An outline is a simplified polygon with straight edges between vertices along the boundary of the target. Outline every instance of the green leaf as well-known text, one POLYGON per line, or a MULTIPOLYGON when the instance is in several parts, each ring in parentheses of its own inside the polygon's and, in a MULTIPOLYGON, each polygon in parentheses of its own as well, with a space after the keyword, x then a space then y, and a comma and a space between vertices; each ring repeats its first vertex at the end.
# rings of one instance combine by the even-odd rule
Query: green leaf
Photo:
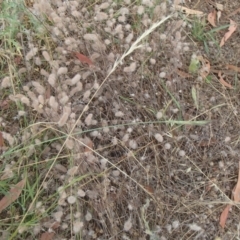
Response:
POLYGON ((212 79, 212 77, 210 75, 205 78, 206 83, 211 83, 212 79))
POLYGON ((200 65, 199 60, 195 58, 192 58, 189 66, 189 72, 194 74, 197 73, 200 65))
POLYGON ((195 106, 198 110, 199 104, 198 103, 198 99, 197 94, 198 96, 196 88, 193 86, 192 87, 192 96, 194 103, 195 106))

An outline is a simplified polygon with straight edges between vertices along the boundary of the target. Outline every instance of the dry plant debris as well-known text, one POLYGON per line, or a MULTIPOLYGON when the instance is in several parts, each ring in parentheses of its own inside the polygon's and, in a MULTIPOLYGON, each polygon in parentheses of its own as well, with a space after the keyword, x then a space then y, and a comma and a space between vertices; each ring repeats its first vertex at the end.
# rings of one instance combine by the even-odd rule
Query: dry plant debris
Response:
POLYGON ((226 32, 220 43, 220 47, 222 47, 231 36, 236 30, 237 29, 237 25, 235 21, 234 23, 234 21, 230 19, 230 25, 228 29, 228 32, 226 32))
POLYGON ((179 5, 174 5, 175 8, 185 14, 189 15, 193 15, 202 16, 204 13, 202 11, 190 9, 186 7, 179 5))
MULTIPOLYGON (((240 202, 240 161, 239 163, 239 168, 238 179, 237 183, 232 192, 232 197, 234 202, 236 203, 240 202)), ((233 204, 228 204, 223 211, 220 217, 220 225, 223 229, 224 228, 229 214, 229 210, 231 209, 232 205, 233 204)))
POLYGON ((12 203, 17 200, 21 193, 25 185, 26 181, 27 180, 23 179, 12 188, 11 189, 0 201, 0 213, 5 209, 12 203))
POLYGON ((82 63, 86 63, 90 66, 94 64, 93 63, 89 58, 82 54, 77 52, 73 52, 74 56, 75 54, 76 56, 82 63))
POLYGON ((149 239, 154 240, 177 239, 235 239, 239 225, 239 210, 236 203, 226 223, 227 215, 233 203, 221 213, 222 204, 228 197, 235 181, 239 151, 239 76, 238 15, 233 13, 228 31, 224 36, 229 20, 224 12, 236 13, 236 1, 224 5, 220 2, 202 1, 161 1, 151 0, 131 1, 127 0, 89 1, 74 0, 32 1, 3 1, 0 24, 1 28, 0 55, 2 66, 0 70, 0 155, 1 202, 0 238, 7 239, 149 239), (20 182, 8 192, 10 187, 24 176, 28 179, 20 182))
POLYGON ((226 69, 228 69, 232 70, 236 72, 240 72, 240 67, 235 66, 230 64, 227 64, 226 67, 226 69))
POLYGON ((213 9, 213 11, 208 14, 208 20, 210 24, 214 27, 216 27, 216 21, 217 13, 215 9, 213 9))
POLYGON ((46 232, 42 234, 40 240, 50 240, 54 239, 54 234, 55 236, 54 232, 46 232))
POLYGON ((199 56, 197 57, 200 62, 201 62, 202 66, 199 70, 199 72, 200 76, 204 79, 209 75, 210 71, 210 64, 209 60, 206 59, 201 56, 199 56))
POLYGON ((218 75, 220 83, 224 86, 228 88, 233 89, 233 87, 223 79, 223 77, 221 71, 219 71, 218 75))
POLYGON ((0 133, 0 147, 1 149, 4 145, 4 141, 1 131, 0 133))

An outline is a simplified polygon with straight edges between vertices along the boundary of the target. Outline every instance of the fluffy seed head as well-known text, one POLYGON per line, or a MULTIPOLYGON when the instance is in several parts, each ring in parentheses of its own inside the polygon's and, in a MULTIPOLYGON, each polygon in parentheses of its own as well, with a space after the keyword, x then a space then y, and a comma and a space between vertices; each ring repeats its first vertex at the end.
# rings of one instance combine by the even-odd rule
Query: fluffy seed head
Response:
POLYGON ((130 217, 124 224, 124 231, 128 232, 132 227, 132 222, 130 217))
POLYGON ((77 193, 77 194, 79 197, 83 197, 87 194, 81 189, 79 189, 77 193))
POLYGON ((68 71, 67 67, 60 67, 57 72, 57 76, 58 75, 66 74, 68 71))
POLYGON ((56 75, 53 73, 49 75, 48 79, 48 83, 53 87, 55 86, 56 80, 56 75))
POLYGON ((57 211, 59 212, 55 212, 53 215, 54 219, 59 222, 61 222, 61 219, 63 215, 63 212, 61 211, 57 211))
POLYGON ((123 117, 124 115, 124 113, 120 111, 119 111, 115 113, 115 116, 118 117, 123 117))
POLYGON ((126 67, 122 70, 127 73, 131 73, 135 71, 137 66, 136 62, 131 63, 128 67, 126 67))
POLYGON ((32 85, 35 87, 36 91, 40 94, 44 94, 45 93, 45 89, 40 83, 36 81, 32 81, 32 85))
POLYGON ((143 14, 145 9, 144 10, 144 6, 140 5, 138 8, 137 12, 140 16, 141 15, 143 14))
POLYGON ((166 77, 166 73, 165 72, 161 72, 159 75, 160 78, 165 78, 166 77))
POLYGON ((137 149, 138 145, 136 141, 134 140, 130 140, 129 143, 129 147, 133 149, 137 149))
POLYGON ((22 103, 27 105, 28 107, 30 104, 30 100, 26 97, 25 96, 20 99, 20 100, 22 103))
POLYGON ((1 82, 1 88, 3 89, 4 88, 11 87, 11 84, 10 77, 6 77, 2 79, 1 82))
POLYGON ((172 147, 171 146, 169 143, 166 143, 164 146, 165 149, 168 150, 172 147))
POLYGON ((80 74, 76 74, 71 80, 71 86, 72 86, 79 82, 81 78, 81 75, 80 74))
POLYGON ((43 51, 42 54, 46 61, 48 62, 52 61, 51 60, 50 56, 47 51, 43 51))
POLYGON ((184 150, 180 150, 179 153, 180 158, 181 157, 185 156, 185 151, 184 150))
POLYGON ((88 212, 87 213, 85 216, 86 221, 91 221, 92 219, 92 214, 88 212))
POLYGON ((177 220, 173 221, 172 226, 174 229, 175 229, 179 227, 179 222, 180 221, 177 220))
POLYGON ((157 112, 156 117, 157 119, 161 119, 163 116, 162 112, 158 111, 160 112, 157 112))
POLYGON ((76 197, 74 196, 69 196, 67 199, 68 203, 70 204, 74 204, 76 201, 76 197))
POLYGON ((188 224, 188 226, 191 230, 196 231, 200 231, 203 229, 195 223, 191 223, 193 224, 188 224))
POLYGON ((161 134, 158 133, 157 132, 154 136, 157 141, 159 142, 163 142, 163 138, 161 134))
POLYGON ((74 233, 77 233, 81 231, 79 230, 81 230, 83 226, 83 222, 79 221, 77 221, 73 223, 73 229, 74 233))
POLYGON ((75 166, 71 168, 67 171, 67 175, 72 176, 73 176, 77 173, 78 167, 79 166, 75 166))

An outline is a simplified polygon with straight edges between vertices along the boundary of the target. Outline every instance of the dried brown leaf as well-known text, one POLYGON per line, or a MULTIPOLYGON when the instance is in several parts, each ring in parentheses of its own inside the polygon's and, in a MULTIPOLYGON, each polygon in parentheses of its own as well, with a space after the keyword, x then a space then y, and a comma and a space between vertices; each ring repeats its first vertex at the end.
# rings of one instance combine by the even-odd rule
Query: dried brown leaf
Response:
POLYGON ((237 183, 233 191, 233 198, 235 202, 240 202, 240 160, 239 162, 239 166, 238 179, 237 183))
POLYGON ((84 152, 87 153, 92 153, 93 147, 93 143, 89 138, 89 140, 86 144, 86 146, 84 152))
POLYGON ((198 56, 198 60, 201 61, 202 66, 200 70, 199 69, 199 73, 204 80, 208 75, 209 75, 211 66, 210 67, 210 62, 206 59, 201 56, 198 56))
POLYGON ((215 20, 216 22, 216 10, 214 9, 213 11, 208 14, 208 18, 207 18, 210 24, 214 27, 216 27, 215 20))
POLYGON ((153 194, 154 193, 154 189, 149 185, 145 185, 143 186, 146 191, 151 194, 153 194))
POLYGON ((7 195, 2 198, 0 202, 0 213, 5 209, 19 197, 22 191, 26 181, 26 179, 24 179, 22 180, 11 189, 7 195))
POLYGON ((55 230, 60 227, 60 223, 57 221, 56 221, 52 224, 51 228, 54 230, 55 230))
POLYGON ((240 8, 237 9, 231 13, 226 17, 228 17, 232 16, 238 13, 239 11, 240 13, 240 8))
POLYGON ((45 94, 45 99, 49 99, 51 95, 51 87, 49 83, 47 86, 47 88, 45 94))
POLYGON ((3 110, 10 108, 9 107, 10 100, 6 99, 1 101, 0 102, 0 109, 3 110))
MULTIPOLYGON (((235 202, 240 202, 240 160, 239 162, 239 168, 238 175, 238 179, 237 183, 232 192, 232 197, 235 202)), ((230 204, 226 206, 222 213, 220 217, 220 225, 223 229, 225 226, 225 225, 229 212, 230 209, 232 205, 230 204)))
POLYGON ((89 65, 89 66, 93 65, 93 63, 89 58, 82 54, 77 52, 73 52, 74 55, 83 63, 85 63, 89 65))
POLYGON ((240 72, 240 67, 239 67, 232 65, 226 65, 226 68, 232 70, 236 72, 240 72))
POLYGON ((202 147, 208 147, 213 145, 217 143, 217 142, 216 138, 212 137, 213 138, 208 139, 210 140, 206 139, 201 141, 198 145, 202 147))
POLYGON ((16 65, 20 65, 22 61, 22 57, 20 56, 18 56, 14 58, 14 61, 16 65))
POLYGON ((226 221, 228 217, 229 211, 231 207, 231 205, 227 205, 221 214, 219 223, 222 228, 224 228, 226 223, 226 221))
POLYGON ((223 79, 223 77, 221 71, 219 71, 218 75, 220 83, 224 86, 228 88, 233 89, 233 87, 223 79))
POLYGON ((193 77, 189 74, 185 72, 178 69, 177 68, 177 73, 180 77, 185 78, 190 78, 193 77))
POLYGON ((0 131, 0 148, 4 146, 4 141, 2 133, 0 131))
POLYGON ((52 240, 55 234, 54 232, 44 232, 46 233, 42 233, 40 239, 41 240, 52 240))
POLYGON ((230 25, 228 29, 228 32, 226 32, 220 43, 220 47, 222 47, 225 43, 231 36, 235 31, 237 27, 236 21, 235 23, 234 21, 230 19, 230 25))

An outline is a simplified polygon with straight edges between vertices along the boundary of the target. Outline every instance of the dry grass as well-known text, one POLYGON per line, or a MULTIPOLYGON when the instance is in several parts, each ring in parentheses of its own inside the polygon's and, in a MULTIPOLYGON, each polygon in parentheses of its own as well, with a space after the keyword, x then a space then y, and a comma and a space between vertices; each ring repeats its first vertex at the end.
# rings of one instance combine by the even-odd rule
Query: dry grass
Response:
POLYGON ((236 130, 238 126, 238 75, 229 79, 235 90, 227 90, 220 85, 214 73, 205 80, 198 76, 198 67, 189 80, 178 74, 178 69, 187 74, 192 55, 207 55, 215 68, 225 63, 239 64, 228 59, 227 51, 212 47, 218 44, 219 37, 201 20, 173 12, 167 1, 91 1, 87 2, 54 0, 49 3, 41 1, 29 2, 4 0, 2 4, 1 23, 2 33, 0 56, 3 63, 0 72, 0 135, 1 163, 0 176, 1 180, 0 197, 5 196, 10 188, 25 178, 26 184, 19 198, 1 212, 0 226, 2 239, 42 239, 47 236, 53 239, 213 239, 238 239, 238 205, 234 207, 225 230, 220 229, 218 222, 221 211, 226 203, 230 203, 231 191, 237 178, 239 136, 236 130), (95 66, 83 65, 71 52, 79 52, 91 58, 95 66))

